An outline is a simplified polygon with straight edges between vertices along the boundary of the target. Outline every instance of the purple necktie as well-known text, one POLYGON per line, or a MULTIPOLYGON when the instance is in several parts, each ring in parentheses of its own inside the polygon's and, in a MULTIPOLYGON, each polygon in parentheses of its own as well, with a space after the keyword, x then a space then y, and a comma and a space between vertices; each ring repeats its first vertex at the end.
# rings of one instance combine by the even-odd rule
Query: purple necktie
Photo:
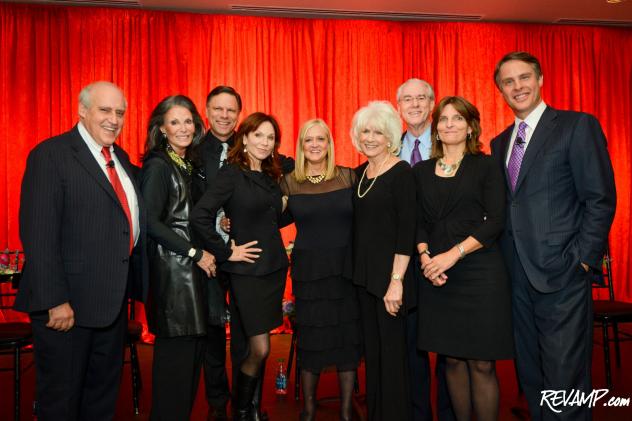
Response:
POLYGON ((525 122, 521 122, 519 125, 517 134, 508 164, 507 169, 512 191, 514 191, 519 174, 521 165, 525 151, 525 132, 527 125, 525 122))
POLYGON ((413 148, 411 155, 410 162, 411 167, 422 160, 422 158, 420 152, 418 148, 420 143, 419 139, 415 139, 414 145, 413 148))

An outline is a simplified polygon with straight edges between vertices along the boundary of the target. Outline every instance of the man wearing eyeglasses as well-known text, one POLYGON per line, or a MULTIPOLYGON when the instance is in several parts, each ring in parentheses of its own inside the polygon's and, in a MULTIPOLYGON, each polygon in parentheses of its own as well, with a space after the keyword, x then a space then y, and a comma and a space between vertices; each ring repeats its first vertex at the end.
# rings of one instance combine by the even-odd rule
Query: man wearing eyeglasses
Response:
MULTIPOLYGON (((401 117, 406 124, 406 130, 402 136, 402 145, 399 157, 413 166, 419 162, 430 158, 431 150, 431 113, 435 103, 435 96, 432 86, 427 82, 423 80, 412 78, 403 83, 397 90, 397 97, 398 109, 401 117)), ((408 284, 413 288, 408 288, 406 298, 410 309, 407 317, 407 344, 410 374, 409 387, 411 395, 413 421, 419 421, 433 420, 430 399, 430 381, 431 377, 428 353, 417 349, 417 336, 418 316, 416 306, 418 290, 418 284, 421 280, 418 259, 412 259, 405 278, 414 280, 408 284)), ((437 362, 438 396, 437 400, 438 408, 438 420, 443 421, 454 420, 445 378, 445 357, 437 356, 437 362)))

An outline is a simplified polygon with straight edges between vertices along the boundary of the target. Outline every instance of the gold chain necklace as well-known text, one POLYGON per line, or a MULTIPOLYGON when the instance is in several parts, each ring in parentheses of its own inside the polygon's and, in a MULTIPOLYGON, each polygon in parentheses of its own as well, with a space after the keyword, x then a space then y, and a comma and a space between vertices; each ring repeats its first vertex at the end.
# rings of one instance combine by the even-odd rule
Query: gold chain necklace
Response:
POLYGON ((325 179, 325 174, 321 174, 317 176, 305 175, 307 176, 305 176, 307 180, 311 182, 313 184, 317 184, 321 182, 325 179))
POLYGON ((362 198, 366 196, 371 189, 375 183, 380 174, 381 169, 389 158, 389 156, 387 156, 380 165, 375 176, 366 191, 362 194, 360 192, 361 185, 364 179, 368 169, 368 163, 364 170, 360 181, 358 184, 357 193, 358 198, 362 198))
POLYGON ((456 163, 449 165, 444 163, 443 161, 443 157, 438 159, 438 164, 441 169, 444 173, 446 175, 451 175, 455 169, 459 166, 463 159, 463 155, 456 163))

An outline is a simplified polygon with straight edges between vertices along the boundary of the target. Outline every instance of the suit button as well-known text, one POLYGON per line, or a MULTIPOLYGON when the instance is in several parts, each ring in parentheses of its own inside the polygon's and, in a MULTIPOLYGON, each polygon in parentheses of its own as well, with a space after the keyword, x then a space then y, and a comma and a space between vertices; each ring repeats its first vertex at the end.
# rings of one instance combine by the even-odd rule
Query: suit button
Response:
POLYGON ((122 261, 122 263, 127 263, 129 262, 129 258, 123 258, 122 261))

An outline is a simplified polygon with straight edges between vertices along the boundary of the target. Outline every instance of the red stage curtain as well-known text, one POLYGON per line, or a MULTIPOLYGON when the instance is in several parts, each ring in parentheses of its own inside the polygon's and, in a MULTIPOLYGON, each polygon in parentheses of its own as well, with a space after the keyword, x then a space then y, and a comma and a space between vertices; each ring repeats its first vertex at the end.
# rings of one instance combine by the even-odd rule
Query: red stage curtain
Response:
POLYGON ((408 77, 424 78, 434 86, 438 97, 457 94, 465 96, 481 109, 484 143, 513 121, 513 116, 493 84, 492 75, 496 61, 509 50, 527 50, 541 58, 544 74, 543 97, 551 106, 594 113, 600 120, 608 139, 617 182, 618 208, 611 238, 616 294, 621 299, 632 301, 629 252, 631 243, 630 195, 631 135, 632 33, 629 29, 525 24, 463 23, 422 23, 317 19, 311 20, 228 16, 104 8, 63 7, 1 3, 0 8, 0 78, 2 111, 0 115, 0 248, 19 248, 18 215, 20 184, 28 151, 41 140, 69 129, 77 120, 77 95, 81 87, 94 80, 108 79, 122 87, 130 104, 120 143, 137 163, 142 152, 148 115, 156 103, 167 94, 182 93, 191 97, 203 112, 206 94, 216 84, 232 85, 244 96, 244 115, 259 110, 276 114, 283 128, 282 152, 293 155, 295 138, 302 121, 319 116, 332 126, 339 164, 353 166, 361 162, 348 137, 351 117, 359 107, 376 98, 394 101, 397 86, 408 77))

